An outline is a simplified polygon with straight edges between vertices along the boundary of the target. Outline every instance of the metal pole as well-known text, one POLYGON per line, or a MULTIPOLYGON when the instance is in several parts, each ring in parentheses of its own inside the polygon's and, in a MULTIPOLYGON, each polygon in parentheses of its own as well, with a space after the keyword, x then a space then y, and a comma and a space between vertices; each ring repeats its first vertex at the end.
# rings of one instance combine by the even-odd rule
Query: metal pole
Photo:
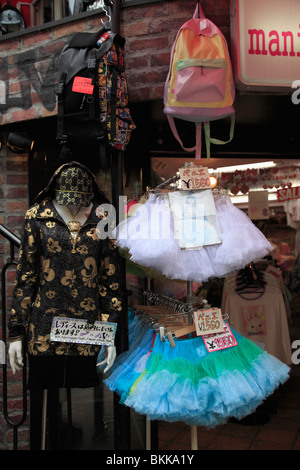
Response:
MULTIPOLYGON (((130 450, 131 446, 130 411, 130 409, 120 404, 118 396, 114 393, 114 448, 117 450, 130 450)), ((124 152, 113 152, 112 157, 111 179, 112 183, 112 203, 115 208, 117 216, 117 223, 119 222, 118 218, 120 209, 119 198, 123 193, 123 170, 124 152)), ((127 298, 125 299, 121 319, 119 325, 119 333, 117 337, 116 345, 118 354, 128 349, 128 313, 127 298)), ((113 2, 109 0, 104 0, 112 20, 112 29, 114 33, 120 33, 120 2, 116 0, 113 2)), ((123 291, 126 291, 126 267, 125 260, 119 256, 120 269, 121 271, 121 282, 123 291)))
POLYGON ((42 426, 41 445, 41 450, 45 450, 46 448, 46 439, 47 419, 47 407, 48 391, 46 388, 43 392, 43 398, 42 417, 42 426))

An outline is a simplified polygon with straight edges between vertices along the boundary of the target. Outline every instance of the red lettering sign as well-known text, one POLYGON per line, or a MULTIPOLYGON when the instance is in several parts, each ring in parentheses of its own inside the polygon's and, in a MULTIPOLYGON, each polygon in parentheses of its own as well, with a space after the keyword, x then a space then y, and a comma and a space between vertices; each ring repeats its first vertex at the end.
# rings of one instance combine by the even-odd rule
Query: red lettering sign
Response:
POLYGON ((287 188, 281 189, 277 191, 277 197, 278 201, 282 202, 287 200, 296 199, 300 197, 300 187, 293 187, 291 188, 287 188))
POLYGON ((73 82, 72 91, 75 92, 86 94, 93 94, 94 86, 92 83, 92 79, 90 78, 85 77, 75 76, 73 82))

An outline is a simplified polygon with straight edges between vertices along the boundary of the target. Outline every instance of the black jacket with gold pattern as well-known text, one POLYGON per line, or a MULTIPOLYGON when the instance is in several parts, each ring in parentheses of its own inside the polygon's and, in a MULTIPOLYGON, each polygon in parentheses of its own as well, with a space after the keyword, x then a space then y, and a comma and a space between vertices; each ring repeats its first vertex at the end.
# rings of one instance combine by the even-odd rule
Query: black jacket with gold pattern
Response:
POLYGON ((97 214, 98 203, 93 202, 93 207, 87 221, 81 226, 73 253, 69 229, 55 208, 52 199, 48 197, 30 208, 26 213, 22 236, 14 289, 11 314, 8 326, 11 341, 19 339, 27 332, 28 353, 32 355, 96 355, 100 346, 53 342, 49 339, 53 316, 62 316, 72 318, 117 322, 122 311, 123 296, 120 284, 119 267, 117 261, 117 250, 113 240, 99 238, 96 228, 102 216, 97 214))

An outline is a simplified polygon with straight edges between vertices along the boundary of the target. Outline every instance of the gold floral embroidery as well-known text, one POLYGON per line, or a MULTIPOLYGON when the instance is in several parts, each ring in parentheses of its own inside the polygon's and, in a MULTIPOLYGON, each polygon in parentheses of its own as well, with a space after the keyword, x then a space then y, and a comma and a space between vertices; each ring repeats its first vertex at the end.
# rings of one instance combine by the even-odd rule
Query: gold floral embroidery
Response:
POLYGON ((50 282, 54 279, 55 275, 55 274, 54 270, 50 268, 50 260, 48 259, 43 259, 42 262, 42 276, 41 285, 44 285, 46 281, 49 282, 50 282))
POLYGON ((87 236, 92 238, 95 242, 96 241, 100 239, 98 238, 96 228, 92 228, 88 231, 87 232, 87 236))
POLYGON ((71 290, 71 294, 73 298, 74 298, 78 297, 78 290, 75 288, 71 290))
POLYGON ((86 298, 80 303, 80 307, 84 308, 85 311, 91 311, 95 310, 96 306, 94 300, 91 298, 86 298))
POLYGON ((105 297, 107 294, 107 288, 101 285, 100 284, 98 291, 99 291, 99 295, 102 295, 100 296, 105 297))
POLYGON ((26 283, 28 283, 35 282, 37 278, 37 275, 32 271, 28 271, 21 276, 21 280, 26 283))
POLYGON ((50 208, 46 208, 41 214, 42 217, 53 217, 53 212, 50 208))
POLYGON ((81 344, 83 345, 78 345, 78 350, 80 355, 87 356, 93 356, 95 355, 95 351, 93 345, 87 345, 81 344))
POLYGON ((15 294, 18 298, 19 297, 23 296, 23 290, 21 288, 17 288, 15 292, 15 294))
POLYGON ((107 276, 111 276, 115 274, 116 270, 115 266, 111 263, 110 264, 106 258, 102 263, 101 266, 101 270, 100 277, 103 279, 107 279, 107 276))
POLYGON ((69 344, 64 343, 60 343, 58 347, 56 348, 55 353, 58 355, 62 355, 67 354, 68 350, 69 350, 71 345, 69 344))
POLYGON ((59 309, 55 308, 48 308, 50 309, 46 309, 45 314, 47 315, 51 314, 49 315, 55 315, 57 314, 57 310, 59 309))
POLYGON ((79 245, 81 246, 77 247, 76 251, 81 254, 88 254, 88 250, 87 246, 83 245, 79 245))
POLYGON ((117 283, 112 283, 109 287, 113 290, 117 290, 119 286, 119 284, 117 283))
POLYGON ((41 303, 41 298, 40 294, 37 294, 34 305, 36 306, 34 307, 40 307, 41 303))
POLYGON ((21 307, 26 310, 29 306, 31 303, 31 298, 29 297, 24 297, 22 301, 21 302, 21 307))
POLYGON ((61 279, 61 283, 66 286, 68 286, 72 288, 74 285, 75 280, 76 278, 75 271, 74 269, 72 270, 66 270, 65 272, 65 276, 61 279))
POLYGON ((117 248, 116 241, 115 239, 110 239, 109 243, 110 247, 111 250, 115 250, 117 248))
POLYGON ((37 208, 38 208, 37 206, 33 206, 33 207, 27 210, 26 214, 26 218, 28 219, 35 218, 37 213, 37 208))
POLYGON ((120 311, 122 309, 121 302, 122 301, 120 301, 116 298, 112 298, 110 304, 110 308, 114 310, 120 311))
POLYGON ((51 229, 55 227, 56 225, 55 221, 47 221, 46 223, 46 227, 51 229))
POLYGON ((81 272, 83 280, 84 285, 88 287, 96 287, 96 284, 95 279, 97 275, 97 268, 96 261, 93 257, 89 257, 85 260, 84 264, 86 269, 83 269, 81 272))
POLYGON ((54 241, 51 237, 50 239, 49 237, 47 245, 48 250, 52 253, 57 253, 62 251, 61 246, 60 248, 59 243, 58 241, 54 241))
POLYGON ((46 297, 51 300, 52 299, 54 298, 56 294, 55 291, 47 291, 46 293, 46 297))

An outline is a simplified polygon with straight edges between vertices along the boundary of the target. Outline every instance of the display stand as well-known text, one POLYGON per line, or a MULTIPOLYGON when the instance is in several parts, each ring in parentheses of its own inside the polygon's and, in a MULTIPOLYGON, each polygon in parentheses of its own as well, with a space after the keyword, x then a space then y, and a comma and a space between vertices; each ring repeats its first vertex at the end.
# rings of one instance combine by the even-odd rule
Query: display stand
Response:
MULTIPOLYGON (((172 335, 168 336, 173 330, 174 337, 179 337, 195 331, 195 328, 193 324, 193 319, 191 314, 193 310, 192 300, 192 283, 190 280, 187 284, 187 300, 186 304, 159 294, 155 294, 148 289, 145 293, 148 303, 154 302, 158 306, 154 307, 151 305, 135 305, 134 307, 142 310, 161 324, 163 318, 169 318, 164 326, 168 326, 165 330, 170 332, 167 335, 169 339, 172 340, 172 335), (170 316, 164 317, 168 312, 170 316), (169 321, 171 317, 173 321, 169 321), (177 315, 171 315, 175 313, 177 315)), ((197 426, 191 426, 191 450, 198 450, 197 430, 197 426)), ((146 418, 146 450, 151 450, 151 421, 146 418)))
POLYGON ((43 392, 43 397, 42 416, 42 424, 41 443, 41 450, 46 450, 46 440, 47 420, 47 405, 48 391, 46 388, 43 392))
MULTIPOLYGON (((198 450, 197 428, 196 426, 195 426, 191 426, 191 450, 198 450)), ((192 295, 192 281, 187 281, 187 301, 188 305, 192 306, 192 301, 191 303, 192 295)), ((190 321, 191 323, 191 318, 190 321)))

